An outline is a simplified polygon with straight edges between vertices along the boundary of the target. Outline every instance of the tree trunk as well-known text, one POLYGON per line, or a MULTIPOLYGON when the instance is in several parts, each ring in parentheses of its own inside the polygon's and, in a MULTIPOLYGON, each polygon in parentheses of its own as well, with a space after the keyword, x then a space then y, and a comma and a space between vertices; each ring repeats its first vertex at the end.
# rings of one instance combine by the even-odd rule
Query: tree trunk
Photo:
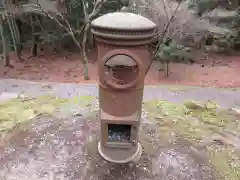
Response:
POLYGON ((10 61, 8 55, 8 49, 6 40, 4 30, 4 25, 2 15, 0 17, 0 24, 1 38, 2 42, 3 52, 4 66, 13 68, 13 67, 10 63, 10 61))
POLYGON ((164 76, 167 77, 169 76, 169 64, 170 63, 166 62, 164 64, 165 68, 164 66, 164 76))
POLYGON ((21 52, 23 48, 22 39, 21 39, 23 34, 22 29, 23 22, 22 24, 21 20, 17 19, 16 22, 16 26, 18 30, 19 36, 19 47, 21 52))
POLYGON ((10 17, 10 20, 12 25, 14 35, 16 42, 16 49, 17 59, 18 57, 19 61, 23 61, 23 59, 21 57, 21 44, 20 35, 18 27, 16 23, 16 21, 15 17, 11 17, 13 18, 10 17))
POLYGON ((32 49, 32 55, 33 57, 37 56, 38 52, 38 43, 40 36, 41 35, 36 34, 32 35, 33 40, 32 38, 32 46, 33 44, 32 49))
POLYGON ((15 24, 14 25, 14 20, 7 15, 7 20, 11 34, 14 45, 14 49, 16 53, 18 60, 22 62, 24 60, 21 57, 21 50, 19 40, 20 42, 19 36, 19 32, 15 24))
POLYGON ((6 14, 6 18, 8 23, 12 38, 14 46, 15 51, 18 59, 19 61, 23 61, 23 59, 21 57, 21 46, 19 30, 16 24, 15 18, 12 12, 11 13, 12 5, 13 5, 11 1, 5 1, 3 4, 4 7, 7 13, 6 14))
POLYGON ((90 78, 89 79, 88 68, 88 63, 87 50, 86 46, 87 42, 88 32, 90 25, 91 24, 87 23, 84 29, 83 35, 82 48, 83 48, 82 50, 84 62, 84 80, 89 80, 90 78))
POLYGON ((40 16, 35 15, 31 15, 31 19, 32 33, 32 54, 33 58, 35 56, 37 56, 38 52, 38 44, 40 37, 41 28, 40 24, 42 19, 41 18, 40 16))
POLYGON ((84 80, 88 80, 90 79, 88 73, 88 60, 86 50, 86 46, 87 40, 88 30, 90 26, 89 22, 85 27, 83 25, 83 31, 84 29, 83 35, 82 48, 82 52, 81 49, 81 45, 72 32, 68 32, 68 33, 72 38, 75 44, 79 49, 80 50, 80 54, 83 54, 83 58, 82 62, 83 60, 84 70, 84 80))
POLYGON ((21 42, 19 28, 17 25, 15 17, 14 17, 11 19, 14 31, 16 38, 18 48, 20 48, 21 42))

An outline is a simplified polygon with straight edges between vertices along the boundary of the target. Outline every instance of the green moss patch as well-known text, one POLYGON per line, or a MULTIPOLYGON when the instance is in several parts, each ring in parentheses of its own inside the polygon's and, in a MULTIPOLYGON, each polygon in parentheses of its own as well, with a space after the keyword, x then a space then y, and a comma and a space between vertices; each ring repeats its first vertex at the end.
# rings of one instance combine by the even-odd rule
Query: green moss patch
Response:
POLYGON ((91 106, 96 98, 92 96, 80 96, 79 99, 79 101, 82 107, 84 107, 91 106))
POLYGON ((204 150, 209 157, 209 160, 218 173, 220 179, 225 179, 225 177, 230 180, 236 180, 240 179, 240 162, 239 151, 240 143, 237 148, 232 141, 240 142, 240 115, 235 114, 231 111, 222 109, 218 104, 212 101, 208 101, 207 103, 203 103, 195 101, 187 101, 184 103, 171 103, 167 101, 152 100, 143 103, 144 110, 148 112, 148 119, 155 123, 155 128, 159 137, 159 141, 169 141, 175 137, 168 134, 174 134, 181 136, 191 144, 204 150), (227 132, 231 132, 234 139, 229 139, 231 138, 223 135, 227 132), (217 135, 222 138, 219 139, 213 138, 217 135), (163 139, 167 137, 167 140, 163 139))
POLYGON ((57 108, 61 105, 67 101, 68 100, 61 99, 51 96, 40 96, 42 97, 32 98, 18 98, 6 101, 1 101, 0 104, 0 131, 2 131, 11 128, 17 124, 22 123, 29 121, 42 114, 50 114, 54 113, 57 108))
POLYGON ((88 111, 89 109, 87 108, 91 107, 96 98, 92 96, 78 96, 68 99, 58 98, 54 96, 49 95, 47 96, 40 96, 35 98, 29 97, 22 97, 16 98, 9 100, 4 101, 0 101, 0 131, 2 131, 13 127, 17 124, 26 122, 31 120, 42 114, 52 115, 60 106, 65 105, 70 106, 75 104, 79 104, 81 108, 85 109, 88 111))
POLYGON ((92 96, 88 96, 88 95, 86 96, 76 96, 68 100, 69 103, 75 104, 79 104, 80 106, 80 107, 84 108, 89 107, 93 104, 96 99, 96 97, 92 96))

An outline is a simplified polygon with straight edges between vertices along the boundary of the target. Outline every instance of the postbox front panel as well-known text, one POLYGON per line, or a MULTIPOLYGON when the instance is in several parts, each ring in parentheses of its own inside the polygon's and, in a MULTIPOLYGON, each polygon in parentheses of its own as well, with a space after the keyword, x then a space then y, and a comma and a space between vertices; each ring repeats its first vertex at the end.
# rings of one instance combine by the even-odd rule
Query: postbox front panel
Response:
POLYGON ((108 70, 112 69, 115 74, 112 75, 118 75, 115 73, 117 73, 122 70, 121 75, 123 75, 119 78, 118 84, 124 82, 120 80, 129 80, 124 83, 129 83, 134 81, 137 77, 138 75, 138 79, 135 85, 136 87, 145 85, 144 84, 145 74, 150 63, 150 59, 151 59, 146 45, 136 46, 132 47, 132 46, 123 47, 125 46, 117 46, 101 43, 98 44, 99 72, 99 82, 104 85, 106 76, 105 76, 107 64, 106 61, 109 61, 109 65, 113 66, 108 70), (114 52, 111 56, 106 58, 106 55, 110 53, 114 52), (139 68, 140 68, 138 63, 142 63, 140 64, 142 70, 141 73, 139 68), (116 63, 111 63, 111 61, 113 61, 116 63), (104 60, 104 64, 102 64, 103 62, 104 60), (123 66, 120 65, 125 65, 123 66))
POLYGON ((129 116, 130 116, 137 112, 137 111, 141 110, 142 104, 143 88, 139 89, 133 89, 126 91, 115 91, 111 89, 104 88, 100 86, 99 89, 99 93, 102 95, 99 95, 99 104, 102 110, 114 116, 120 117, 129 116))

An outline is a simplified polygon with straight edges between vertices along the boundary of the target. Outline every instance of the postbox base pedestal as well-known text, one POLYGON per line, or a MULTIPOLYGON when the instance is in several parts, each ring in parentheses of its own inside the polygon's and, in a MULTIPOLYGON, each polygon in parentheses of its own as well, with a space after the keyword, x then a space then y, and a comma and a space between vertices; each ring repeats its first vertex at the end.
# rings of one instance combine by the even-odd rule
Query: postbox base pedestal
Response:
POLYGON ((121 160, 115 157, 119 157, 120 154, 119 153, 123 154, 127 154, 123 151, 126 151, 126 149, 119 149, 121 150, 117 149, 118 153, 114 155, 115 156, 108 156, 105 151, 106 151, 104 147, 103 149, 100 142, 98 144, 98 151, 99 153, 102 157, 103 158, 107 161, 114 163, 125 164, 125 163, 134 162, 138 161, 140 159, 142 152, 142 147, 140 143, 138 143, 136 150, 131 156, 125 157, 122 159, 121 160), (122 150, 122 153, 121 152, 122 150))

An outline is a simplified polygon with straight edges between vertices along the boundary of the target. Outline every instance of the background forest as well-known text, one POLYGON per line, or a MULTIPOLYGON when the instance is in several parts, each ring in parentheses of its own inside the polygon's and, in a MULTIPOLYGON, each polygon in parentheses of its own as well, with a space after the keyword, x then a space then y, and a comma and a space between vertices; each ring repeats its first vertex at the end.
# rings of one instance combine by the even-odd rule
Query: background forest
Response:
POLYGON ((96 18, 106 13, 120 11, 127 11, 142 15, 154 21, 157 25, 157 32, 152 44, 153 57, 161 62, 162 66, 158 70, 164 70, 165 77, 169 75, 168 64, 173 61, 194 63, 195 56, 202 53, 218 53, 229 54, 238 53, 240 46, 240 0, 139 0, 40 0, 1 0, 1 8, 0 25, 1 35, 0 50, 2 54, 4 65, 10 67, 15 68, 9 59, 9 53, 15 52, 18 61, 24 61, 22 55, 25 49, 31 49, 32 57, 37 56, 41 46, 59 48, 67 51, 74 49, 79 52, 79 63, 83 63, 85 80, 89 80, 88 69, 88 52, 95 49, 94 39, 90 31, 90 22, 96 18))

